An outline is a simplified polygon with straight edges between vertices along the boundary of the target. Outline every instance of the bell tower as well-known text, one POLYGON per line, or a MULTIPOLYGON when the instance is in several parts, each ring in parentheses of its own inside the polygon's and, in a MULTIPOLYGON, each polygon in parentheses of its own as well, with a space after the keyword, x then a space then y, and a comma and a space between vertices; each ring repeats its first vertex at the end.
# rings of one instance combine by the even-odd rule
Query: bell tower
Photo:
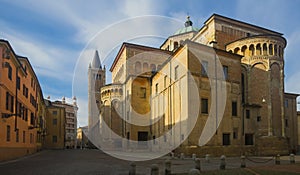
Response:
POLYGON ((88 125, 89 127, 89 131, 92 131, 92 128, 94 128, 99 120, 100 109, 101 103, 101 98, 100 93, 101 87, 105 86, 106 78, 106 70, 105 66, 103 67, 102 67, 99 55, 97 50, 96 50, 92 61, 89 65, 88 72, 88 117, 89 121, 88 125))

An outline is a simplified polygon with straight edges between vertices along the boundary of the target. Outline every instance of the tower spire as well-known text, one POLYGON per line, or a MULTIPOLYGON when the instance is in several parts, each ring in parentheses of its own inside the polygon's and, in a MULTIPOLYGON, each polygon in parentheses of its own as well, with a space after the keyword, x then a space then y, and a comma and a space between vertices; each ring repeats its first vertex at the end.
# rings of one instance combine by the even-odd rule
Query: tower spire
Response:
POLYGON ((97 50, 96 49, 94 56, 94 58, 93 58, 91 67, 94 68, 98 69, 102 69, 102 67, 99 55, 97 50))

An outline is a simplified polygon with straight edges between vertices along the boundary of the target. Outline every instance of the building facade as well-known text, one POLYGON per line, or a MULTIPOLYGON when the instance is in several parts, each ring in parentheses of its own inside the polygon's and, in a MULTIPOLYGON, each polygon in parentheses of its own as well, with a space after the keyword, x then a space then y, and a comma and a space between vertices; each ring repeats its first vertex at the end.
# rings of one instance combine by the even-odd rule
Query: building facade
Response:
POLYGON ((33 153, 41 149, 44 140, 45 122, 45 116, 46 114, 44 109, 45 105, 43 101, 43 96, 39 82, 35 73, 28 59, 28 58, 17 55, 7 40, 0 40, 0 100, 0 115, 1 119, 0 124, 0 144, 1 160, 11 159, 33 153))
POLYGON ((66 134, 66 110, 64 107, 53 105, 53 104, 49 99, 45 99, 45 103, 47 108, 46 123, 46 128, 45 147, 47 149, 63 149, 65 148, 66 134))
POLYGON ((64 98, 63 96, 62 101, 56 101, 52 102, 52 105, 57 107, 61 107, 65 109, 65 142, 64 144, 65 148, 69 149, 73 149, 76 148, 77 142, 77 113, 78 109, 76 97, 73 97, 73 102, 72 104, 66 103, 65 96, 64 98))
POLYGON ((298 147, 298 131, 296 105, 297 94, 285 93, 284 88, 284 51, 287 42, 281 33, 219 15, 213 14, 200 29, 194 28, 189 16, 184 27, 171 36, 158 48, 126 43, 122 45, 111 67, 112 77, 112 84, 100 87, 101 96, 96 99, 101 101, 99 119, 99 132, 102 140, 109 140, 111 144, 107 147, 114 147, 137 149, 149 149, 149 142, 145 145, 139 143, 131 146, 118 136, 136 141, 151 141, 151 149, 162 149, 170 146, 180 152, 219 155, 238 155, 242 154, 261 155, 285 154, 297 151, 298 147))

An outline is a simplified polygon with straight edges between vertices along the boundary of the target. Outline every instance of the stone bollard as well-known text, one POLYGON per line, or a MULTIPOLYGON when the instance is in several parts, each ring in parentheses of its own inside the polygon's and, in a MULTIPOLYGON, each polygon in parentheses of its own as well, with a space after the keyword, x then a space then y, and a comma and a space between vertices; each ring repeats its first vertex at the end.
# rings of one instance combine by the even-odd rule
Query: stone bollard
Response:
POLYGON ((295 164, 295 155, 294 154, 290 154, 290 162, 291 164, 295 164))
POLYGON ((189 171, 189 175, 200 175, 200 171, 197 169, 192 169, 189 171))
POLYGON ((209 160, 210 155, 208 154, 205 155, 205 160, 208 164, 210 162, 210 158, 209 160))
POLYGON ((169 159, 165 161, 165 175, 171 175, 171 162, 169 159))
POLYGON ((196 158, 196 154, 192 154, 192 159, 195 160, 196 158))
POLYGON ((184 153, 181 153, 180 155, 180 159, 184 159, 184 153))
POLYGON ((136 175, 136 165, 133 161, 130 165, 131 167, 129 173, 129 175, 136 175))
POLYGON ((199 158, 196 158, 195 161, 195 169, 199 170, 200 172, 201 170, 201 162, 199 158))
POLYGON ((171 158, 172 159, 176 158, 175 157, 175 156, 174 152, 170 152, 171 158))
POLYGON ((275 164, 278 165, 280 164, 280 155, 278 153, 275 158, 275 164))
POLYGON ((222 155, 220 158, 221 162, 220 160, 220 170, 225 170, 226 166, 226 160, 224 159, 226 159, 225 155, 222 155))
POLYGON ((159 175, 159 168, 157 164, 152 164, 151 167, 151 175, 159 175))
POLYGON ((246 167, 245 156, 242 155, 241 158, 241 168, 245 168, 246 167))

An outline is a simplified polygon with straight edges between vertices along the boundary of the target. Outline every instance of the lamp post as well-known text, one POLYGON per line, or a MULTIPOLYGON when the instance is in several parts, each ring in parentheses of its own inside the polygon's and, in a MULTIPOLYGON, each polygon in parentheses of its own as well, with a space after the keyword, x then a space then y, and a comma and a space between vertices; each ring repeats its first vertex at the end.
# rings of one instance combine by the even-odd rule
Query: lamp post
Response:
POLYGON ((10 114, 4 113, 4 115, 2 115, 2 118, 9 118, 15 116, 15 131, 17 131, 18 130, 17 125, 17 117, 22 115, 24 110, 24 109, 23 105, 20 109, 20 113, 18 113, 18 111, 15 113, 10 114))

